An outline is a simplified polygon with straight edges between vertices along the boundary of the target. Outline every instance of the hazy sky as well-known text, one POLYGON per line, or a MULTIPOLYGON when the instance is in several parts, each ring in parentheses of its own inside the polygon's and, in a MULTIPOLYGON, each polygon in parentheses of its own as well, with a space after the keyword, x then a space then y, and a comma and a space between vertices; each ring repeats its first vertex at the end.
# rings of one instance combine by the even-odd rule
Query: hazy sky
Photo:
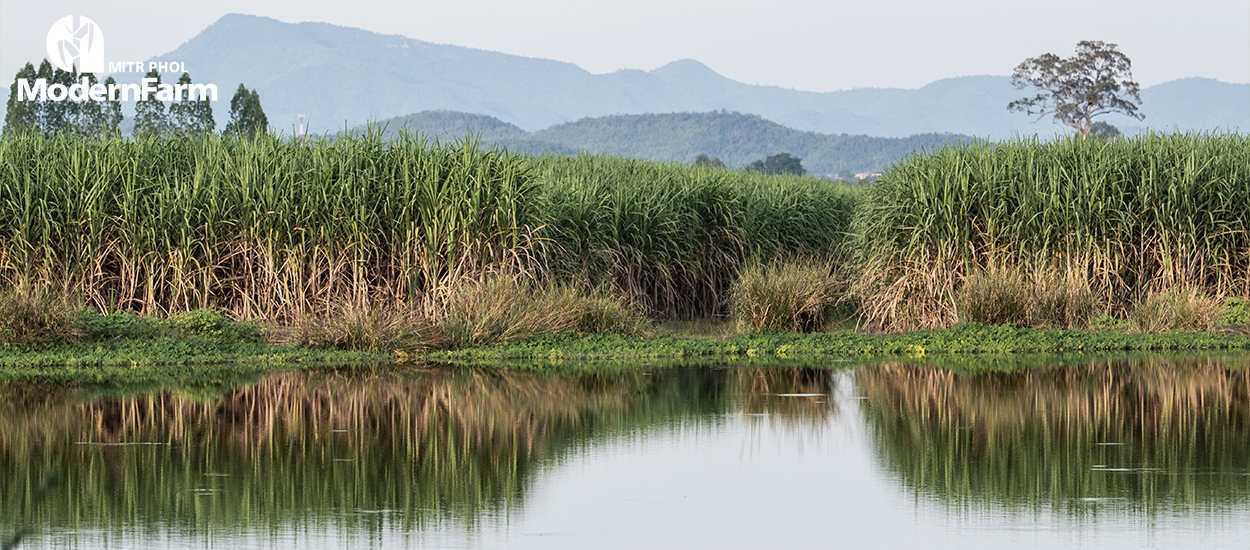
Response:
POLYGON ((1090 39, 1116 43, 1134 62, 1134 77, 1145 86, 1196 75, 1237 83, 1250 82, 1250 3, 1246 0, 1055 0, 1039 2, 1000 0, 771 0, 641 0, 598 2, 591 0, 491 0, 391 1, 229 0, 202 2, 191 0, 0 0, 0 70, 6 83, 24 62, 42 59, 48 27, 65 15, 84 15, 99 23, 105 35, 106 60, 143 60, 170 51, 225 14, 233 12, 266 16, 288 22, 319 21, 429 41, 572 62, 596 74, 627 68, 650 70, 676 59, 694 58, 733 80, 815 91, 871 87, 918 87, 941 78, 980 74, 1008 74, 1022 59, 1048 52, 1067 57, 1078 40, 1090 39))

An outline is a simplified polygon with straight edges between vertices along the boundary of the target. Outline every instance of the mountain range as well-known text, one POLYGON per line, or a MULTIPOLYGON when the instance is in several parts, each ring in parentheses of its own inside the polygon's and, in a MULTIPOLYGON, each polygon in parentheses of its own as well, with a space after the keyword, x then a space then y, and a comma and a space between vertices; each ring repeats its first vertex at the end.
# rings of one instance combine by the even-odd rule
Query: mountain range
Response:
MULTIPOLYGON (((440 44, 324 23, 287 23, 263 17, 229 13, 172 51, 152 59, 183 62, 196 82, 217 84, 222 94, 214 108, 219 124, 227 120, 230 96, 240 82, 258 91, 272 126, 281 131, 293 131, 300 113, 307 115, 311 132, 334 132, 369 121, 439 110, 487 115, 531 132, 588 117, 630 114, 727 111, 752 114, 797 130, 823 133, 899 137, 930 133, 953 133, 995 139, 1021 134, 1055 135, 1060 126, 1006 110, 1007 103, 1027 94, 1013 88, 1008 76, 967 76, 940 80, 918 89, 859 89, 831 92, 811 92, 736 82, 693 60, 679 60, 649 71, 631 69, 596 75, 570 63, 440 44)), ((1116 116, 1105 119, 1130 134, 1146 127, 1163 130, 1250 130, 1250 84, 1231 84, 1203 78, 1187 78, 1145 88, 1141 94, 1145 122, 1116 116)), ((138 74, 122 74, 120 81, 137 80, 138 74)))
MULTIPOLYGON (((372 123, 372 127, 386 138, 394 138, 403 131, 414 132, 425 138, 443 141, 472 138, 489 147, 498 147, 525 154, 569 154, 581 152, 690 163, 700 154, 721 159, 728 167, 739 168, 783 151, 800 158, 808 172, 822 177, 847 176, 881 171, 890 164, 918 150, 930 150, 973 138, 967 135, 930 133, 897 138, 825 134, 795 130, 753 115, 727 112, 644 114, 586 118, 556 125, 531 133, 517 126, 486 115, 446 111, 427 111, 372 123)), ((358 133, 370 130, 365 125, 352 129, 358 133)))
MULTIPOLYGON (((217 83, 228 96, 239 82, 258 90, 272 124, 280 130, 294 127, 299 113, 307 114, 312 131, 332 131, 354 124, 431 110, 448 110, 488 115, 530 131, 582 118, 619 114, 730 111, 753 114, 798 130, 894 137, 936 132, 1002 138, 1016 134, 1055 133, 1057 125, 1006 111, 1007 103, 1025 94, 1013 88, 1008 76, 969 76, 940 80, 919 89, 861 89, 825 93, 807 92, 735 82, 692 60, 678 60, 650 71, 622 70, 598 76, 569 63, 440 44, 323 23, 286 23, 262 17, 229 13, 174 50, 153 59, 183 61, 196 81, 217 83)), ((1147 88, 1142 92, 1145 126, 1162 129, 1250 129, 1250 86, 1192 77, 1147 88)), ((1108 121, 1129 130, 1144 123, 1108 117, 1108 121)), ((218 103, 219 120, 225 119, 228 97, 218 103)))

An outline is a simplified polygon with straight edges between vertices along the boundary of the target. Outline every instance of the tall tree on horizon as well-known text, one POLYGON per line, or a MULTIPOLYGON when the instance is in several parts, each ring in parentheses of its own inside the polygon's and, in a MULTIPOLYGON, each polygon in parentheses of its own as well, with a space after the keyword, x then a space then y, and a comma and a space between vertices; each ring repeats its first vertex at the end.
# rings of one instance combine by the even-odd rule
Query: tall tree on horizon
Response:
MULTIPOLYGON (((215 128, 211 105, 208 98, 192 99, 190 89, 184 88, 182 92, 178 93, 169 107, 169 114, 168 118, 170 133, 181 136, 187 136, 213 132, 215 128)), ((179 79, 178 84, 187 87, 193 82, 188 73, 184 72, 179 79)))
POLYGON ((747 167, 747 170, 772 175, 786 174, 799 175, 804 175, 808 172, 802 166, 800 158, 791 156, 788 152, 782 152, 754 162, 747 167))
POLYGON ((241 83, 232 98, 230 115, 231 119, 224 129, 224 133, 243 135, 253 138, 260 133, 268 132, 268 120, 262 109, 258 93, 254 90, 250 91, 241 83))
MULTIPOLYGON (((102 137, 108 135, 108 117, 106 105, 100 101, 86 100, 78 103, 71 131, 81 135, 93 137, 102 137)), ((93 73, 83 73, 79 78, 86 78, 88 85, 98 85, 98 80, 93 73)))
MULTIPOLYGON (((153 94, 141 98, 135 105, 135 122, 132 134, 134 137, 163 135, 168 132, 169 122, 164 103, 153 94)), ((161 74, 154 69, 145 74, 144 78, 155 78, 157 87, 161 86, 161 74)))
POLYGON ((1035 96, 1019 99, 1008 104, 1008 110, 1042 117, 1052 115, 1055 121, 1072 128, 1084 139, 1094 130, 1094 118, 1105 114, 1119 113, 1140 120, 1145 118, 1137 109, 1141 102, 1139 84, 1132 80, 1131 60, 1117 49, 1117 45, 1098 41, 1080 41, 1072 58, 1062 58, 1050 53, 1027 59, 1015 68, 1012 75, 1013 85, 1018 89, 1032 87, 1039 91, 1035 96))
MULTIPOLYGON (((105 120, 105 132, 107 137, 115 138, 121 136, 120 124, 124 120, 120 100, 110 97, 104 104, 103 109, 105 120)), ((115 79, 111 76, 105 79, 104 84, 107 90, 111 86, 116 85, 115 79)))
POLYGON ((8 135, 14 135, 38 132, 42 132, 39 118, 38 105, 33 101, 18 101, 18 82, 24 80, 32 87, 37 73, 34 65, 28 62, 16 75, 13 83, 10 88, 10 94, 7 102, 4 133, 8 135))

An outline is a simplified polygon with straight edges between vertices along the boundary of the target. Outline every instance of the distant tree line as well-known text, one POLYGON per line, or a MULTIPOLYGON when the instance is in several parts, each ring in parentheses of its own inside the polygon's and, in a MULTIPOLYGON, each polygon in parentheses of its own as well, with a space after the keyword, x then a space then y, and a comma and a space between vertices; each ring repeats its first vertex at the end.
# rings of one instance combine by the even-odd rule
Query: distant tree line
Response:
POLYGON ((755 161, 746 167, 748 171, 757 172, 772 175, 790 174, 791 175, 806 175, 807 171, 803 167, 801 163, 801 159, 793 156, 786 152, 782 152, 775 155, 769 156, 764 159, 755 161))
MULTIPOLYGON (((29 62, 17 73, 10 91, 5 120, 5 132, 10 134, 35 132, 47 135, 58 133, 70 133, 79 135, 104 137, 120 135, 119 126, 123 117, 119 101, 72 101, 68 99, 61 101, 18 101, 18 82, 24 80, 32 87, 37 79, 44 78, 49 85, 60 84, 67 87, 79 82, 84 76, 91 85, 99 83, 94 74, 88 73, 81 75, 75 71, 54 70, 50 62, 45 59, 37 70, 29 62)), ((102 83, 106 86, 116 83, 111 76, 102 83)))
MULTIPOLYGON (((4 133, 10 135, 35 133, 47 136, 65 134, 104 138, 121 136, 121 124, 124 118, 119 98, 106 95, 105 101, 64 99, 56 102, 46 97, 18 99, 19 82, 25 81, 29 90, 33 89, 37 79, 45 79, 48 85, 60 84, 68 88, 85 78, 88 86, 100 83, 94 74, 53 68, 46 58, 37 69, 29 62, 16 74, 7 104, 4 133)), ((167 105, 153 92, 136 101, 132 136, 188 136, 216 132, 216 126, 210 100, 207 96, 192 98, 190 74, 184 72, 179 79, 175 97, 167 105)), ((268 130, 268 123, 257 92, 240 84, 231 101, 230 119, 223 132, 253 137, 268 130)), ((144 77, 156 79, 156 88, 161 85, 161 74, 152 69, 144 77)), ((117 84, 111 76, 102 81, 105 87, 117 84)))
MULTIPOLYGON (((772 175, 806 175, 808 171, 801 165, 801 159, 786 152, 782 152, 753 162, 747 165, 744 170, 750 172, 754 172, 772 175)), ((719 157, 711 158, 705 153, 699 153, 693 162, 693 166, 723 169, 728 167, 719 157)))
POLYGON ((707 154, 700 153, 696 158, 693 164, 697 166, 713 168, 726 168, 725 164, 719 157, 709 158, 707 154))

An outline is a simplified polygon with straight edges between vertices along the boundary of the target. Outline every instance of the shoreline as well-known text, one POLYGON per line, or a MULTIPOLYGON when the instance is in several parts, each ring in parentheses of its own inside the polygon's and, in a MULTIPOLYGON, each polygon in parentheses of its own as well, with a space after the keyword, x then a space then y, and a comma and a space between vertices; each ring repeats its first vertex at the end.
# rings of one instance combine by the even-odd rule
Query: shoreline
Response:
POLYGON ((521 370, 539 370, 562 366, 621 368, 652 368, 658 363, 783 362, 815 362, 899 358, 940 362, 977 362, 1029 355, 1063 356, 1137 352, 1154 353, 1250 350, 1250 335, 1242 333, 1186 332, 1143 334, 1081 330, 1052 330, 967 324, 944 329, 880 335, 859 334, 848 330, 816 333, 765 333, 718 336, 674 333, 639 337, 610 334, 563 334, 492 346, 410 354, 390 352, 313 349, 294 345, 257 342, 227 342, 199 337, 169 337, 55 344, 38 351, 0 350, 0 381, 71 385, 212 381, 271 371, 328 368, 397 368, 429 366, 485 366, 521 370))

